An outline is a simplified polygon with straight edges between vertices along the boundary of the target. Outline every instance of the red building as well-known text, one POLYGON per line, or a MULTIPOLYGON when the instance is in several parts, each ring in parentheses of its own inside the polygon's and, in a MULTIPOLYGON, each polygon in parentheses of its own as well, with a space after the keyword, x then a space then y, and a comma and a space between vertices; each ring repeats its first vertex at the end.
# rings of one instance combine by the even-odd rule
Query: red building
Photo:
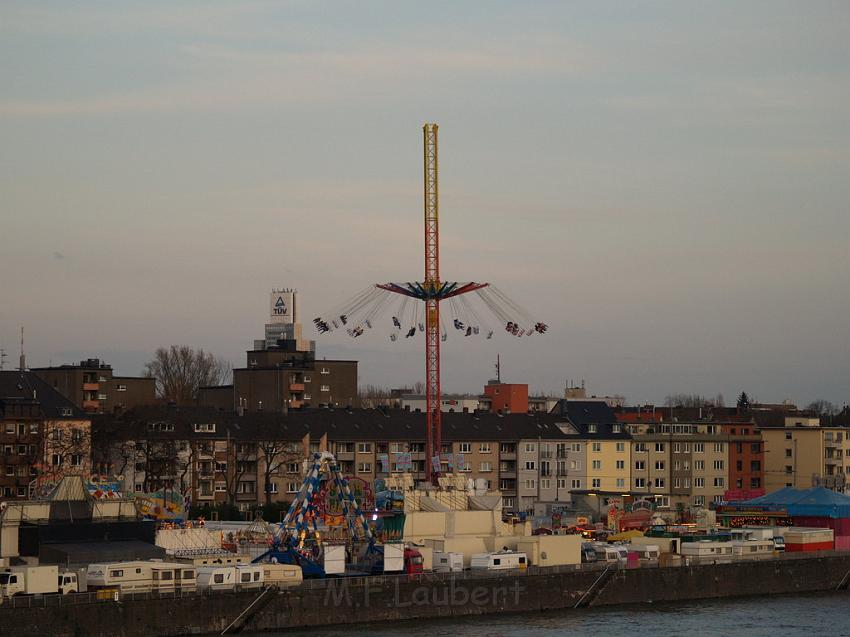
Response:
POLYGON ((485 386, 484 391, 485 396, 490 399, 490 409, 491 413, 528 413, 528 384, 509 384, 492 381, 485 386))
POLYGON ((664 421, 662 408, 657 408, 653 405, 645 405, 630 407, 623 406, 613 408, 615 416, 618 422, 623 423, 659 423, 664 421))
POLYGON ((729 436, 728 450, 729 470, 729 489, 724 495, 726 501, 738 501, 751 499, 765 494, 764 469, 764 447, 763 440, 754 422, 727 422, 718 424, 723 433, 729 436))

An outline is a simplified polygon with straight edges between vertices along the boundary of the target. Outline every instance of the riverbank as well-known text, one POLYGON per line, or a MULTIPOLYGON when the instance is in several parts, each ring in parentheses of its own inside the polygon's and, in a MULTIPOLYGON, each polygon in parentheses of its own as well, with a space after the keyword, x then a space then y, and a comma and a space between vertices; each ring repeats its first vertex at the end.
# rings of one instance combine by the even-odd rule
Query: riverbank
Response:
POLYGON ((183 596, 169 599, 152 597, 95 603, 74 603, 54 596, 47 607, 0 607, 0 633, 20 635, 78 635, 136 637, 155 635, 166 637, 191 634, 220 634, 223 630, 253 632, 352 624, 563 609, 586 606, 604 606, 829 591, 845 587, 850 579, 850 552, 712 565, 597 570, 539 569, 524 574, 517 572, 467 572, 453 576, 430 574, 408 577, 402 576, 317 580, 307 581, 302 587, 285 591, 269 591, 261 597, 251 593, 183 596))

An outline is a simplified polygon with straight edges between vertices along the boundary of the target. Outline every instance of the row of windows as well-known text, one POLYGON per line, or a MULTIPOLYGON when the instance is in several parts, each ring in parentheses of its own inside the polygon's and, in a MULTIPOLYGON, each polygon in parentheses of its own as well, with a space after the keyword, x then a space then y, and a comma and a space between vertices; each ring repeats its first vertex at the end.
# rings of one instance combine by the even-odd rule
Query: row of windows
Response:
MULTIPOLYGON (((705 453, 705 443, 701 442, 692 443, 687 442, 683 443, 673 443, 673 453, 689 453, 693 450, 693 453, 705 453)), ((634 451, 640 453, 644 453, 648 451, 648 443, 642 442, 638 442, 634 444, 634 451)), ((720 453, 725 453, 726 449, 726 443, 720 442, 713 444, 714 451, 720 453)), ((654 446, 655 452, 665 452, 667 443, 661 442, 655 442, 654 446)))
MULTIPOLYGON (((666 478, 658 477, 653 479, 635 478, 635 488, 642 489, 648 486, 656 488, 666 488, 666 478)), ((680 488, 691 489, 691 478, 673 478, 673 488, 680 488)), ((716 488, 725 488, 725 478, 721 477, 717 477, 713 479, 713 486, 716 488)), ((693 478, 693 488, 705 488, 705 478, 693 478)))
POLYGON ((29 434, 38 434, 39 430, 39 423, 6 423, 4 428, 5 434, 23 436, 29 434))
MULTIPOLYGON (((673 471, 686 470, 690 470, 691 466, 691 461, 681 461, 677 460, 673 462, 673 471)), ((705 471, 705 460, 695 460, 693 464, 694 471, 705 471)), ((725 470, 725 460, 716 460, 712 462, 714 470, 725 470)), ((635 470, 640 471, 646 470, 646 461, 640 460, 636 460, 634 464, 635 470)), ((656 461, 654 464, 655 470, 662 471, 667 467, 665 461, 656 461)), ((760 470, 760 462, 751 462, 751 469, 755 471, 760 470)), ((742 470, 742 463, 738 461, 738 470, 742 470)))

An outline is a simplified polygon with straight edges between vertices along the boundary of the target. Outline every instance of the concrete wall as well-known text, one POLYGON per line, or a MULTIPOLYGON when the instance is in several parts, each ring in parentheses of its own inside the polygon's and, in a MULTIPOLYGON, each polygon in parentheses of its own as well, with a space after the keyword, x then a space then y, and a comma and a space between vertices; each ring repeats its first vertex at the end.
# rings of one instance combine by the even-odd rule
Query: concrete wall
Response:
MULTIPOLYGON (((572 608, 598 577, 599 571, 566 571, 558 574, 509 575, 423 580, 402 577, 355 580, 330 580, 326 587, 269 593, 242 629, 243 633, 366 622, 377 622, 572 608)), ((592 602, 593 606, 632 603, 666 602, 751 595, 834 591, 850 568, 850 554, 809 559, 753 561, 723 565, 618 570, 592 602)), ((84 634, 93 637, 139 637, 157 635, 164 637, 189 634, 218 634, 257 597, 253 593, 185 597, 181 599, 129 601, 14 609, 0 606, 0 634, 13 634, 19 637, 84 634)))

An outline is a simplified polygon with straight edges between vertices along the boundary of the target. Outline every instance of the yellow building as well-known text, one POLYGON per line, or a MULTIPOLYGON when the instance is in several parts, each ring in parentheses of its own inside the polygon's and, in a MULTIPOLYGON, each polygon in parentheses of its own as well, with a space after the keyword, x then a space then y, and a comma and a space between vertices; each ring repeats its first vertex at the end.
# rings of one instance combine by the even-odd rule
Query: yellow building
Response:
POLYGON ((787 486, 803 489, 818 485, 842 492, 848 491, 845 485, 846 477, 850 470, 850 439, 847 428, 822 426, 818 418, 810 417, 787 416, 783 426, 764 426, 760 428, 765 447, 765 485, 768 493, 787 486))

